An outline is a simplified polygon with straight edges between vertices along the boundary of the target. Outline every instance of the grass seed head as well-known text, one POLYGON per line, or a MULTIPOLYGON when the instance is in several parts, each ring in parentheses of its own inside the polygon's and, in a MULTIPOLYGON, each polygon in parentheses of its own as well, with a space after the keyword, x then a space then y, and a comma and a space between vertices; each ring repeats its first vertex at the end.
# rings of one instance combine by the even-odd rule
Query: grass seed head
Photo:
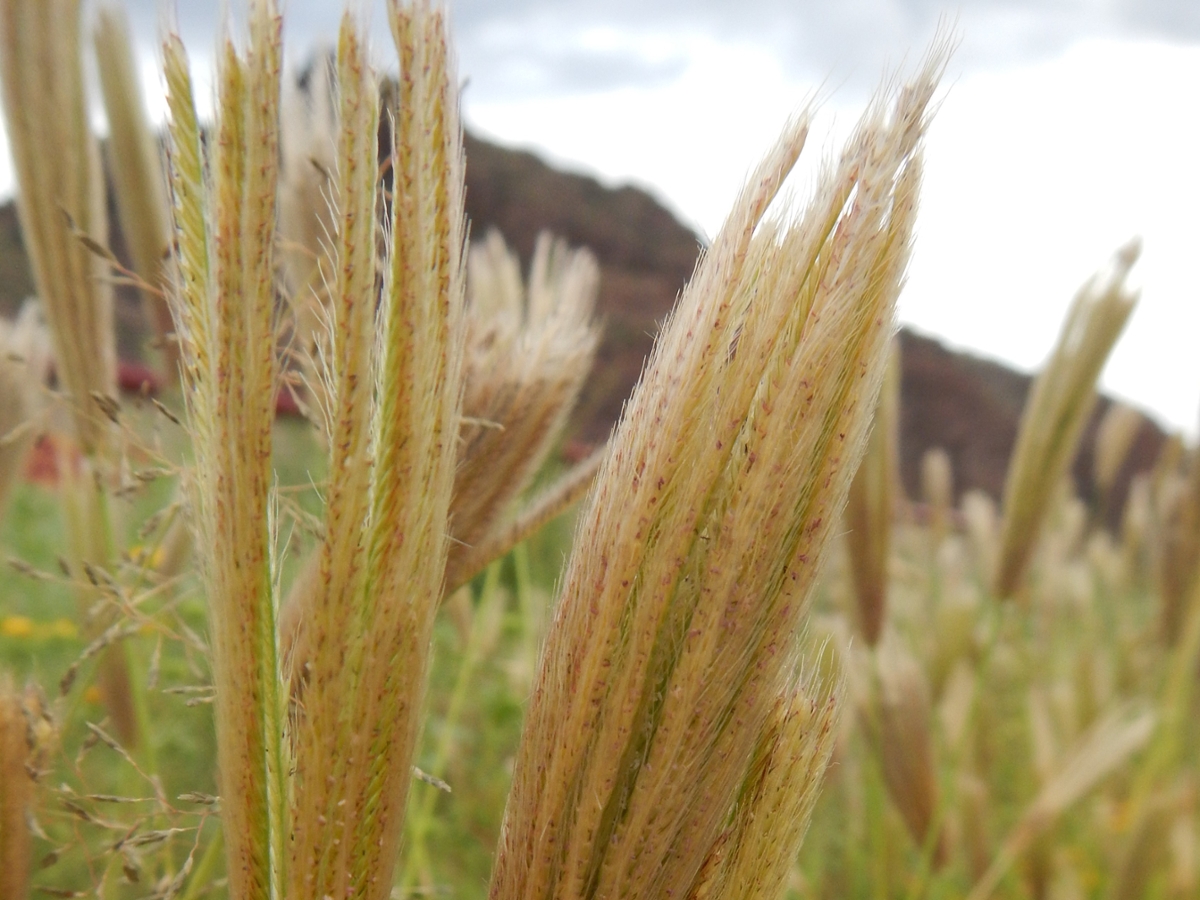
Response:
POLYGON ((920 177, 920 144, 945 54, 937 51, 911 84, 874 103, 838 159, 826 171, 804 214, 776 218, 766 213, 806 141, 808 116, 797 117, 751 178, 670 318, 614 437, 581 520, 530 702, 490 893, 495 899, 621 895, 637 897, 689 892, 730 816, 760 735, 794 665, 814 575, 857 468, 886 364, 895 303, 907 261, 920 177))
POLYGON ((88 120, 80 39, 81 0, 48 0, 32 3, 19 0, 0 2, 0 79, 3 83, 3 103, 17 184, 17 205, 36 287, 53 343, 56 372, 71 402, 77 440, 87 456, 95 453, 107 440, 108 423, 91 402, 92 395, 115 396, 115 346, 111 282, 104 277, 106 262, 95 255, 81 236, 96 247, 106 244, 107 223, 98 148, 88 120))

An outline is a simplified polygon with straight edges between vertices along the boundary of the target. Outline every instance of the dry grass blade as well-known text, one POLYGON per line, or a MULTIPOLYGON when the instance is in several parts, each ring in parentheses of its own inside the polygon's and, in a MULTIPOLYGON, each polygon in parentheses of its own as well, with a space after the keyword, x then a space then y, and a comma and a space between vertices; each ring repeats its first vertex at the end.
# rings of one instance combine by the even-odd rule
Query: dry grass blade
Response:
POLYGON ((866 115, 837 164, 828 169, 803 216, 781 222, 765 216, 808 136, 808 118, 795 120, 752 178, 681 298, 628 405, 584 510, 530 702, 490 890, 494 900, 687 895, 729 818, 764 726, 793 666, 813 578, 861 455, 885 365, 895 302, 907 258, 920 174, 919 146, 944 55, 938 52, 911 85, 899 91, 890 111, 882 100, 866 115))
POLYGON ((1092 277, 1077 294, 1052 355, 1033 386, 1023 414, 1005 485, 1001 546, 993 583, 997 597, 1011 597, 1020 587, 1056 488, 1072 461, 1079 437, 1095 401, 1095 386, 1101 370, 1136 301, 1136 296, 1125 288, 1125 280, 1139 253, 1137 241, 1119 250, 1109 270, 1092 277))

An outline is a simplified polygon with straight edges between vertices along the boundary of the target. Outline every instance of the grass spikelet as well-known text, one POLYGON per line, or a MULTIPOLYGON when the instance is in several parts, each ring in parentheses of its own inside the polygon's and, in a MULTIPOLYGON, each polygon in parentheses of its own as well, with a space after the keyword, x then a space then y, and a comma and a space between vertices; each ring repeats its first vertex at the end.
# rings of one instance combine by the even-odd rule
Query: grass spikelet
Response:
POLYGON ((887 372, 875 412, 875 420, 860 467, 852 483, 846 506, 847 545, 856 601, 855 620, 869 647, 877 645, 883 632, 886 608, 890 540, 899 480, 899 344, 893 341, 887 372))
POLYGON ((6 123, 18 186, 17 203, 36 288, 44 310, 52 340, 58 377, 70 398, 77 439, 86 455, 93 455, 105 440, 106 422, 92 407, 93 391, 107 397, 115 395, 115 353, 111 288, 101 276, 103 263, 76 236, 81 233, 102 246, 107 233, 98 150, 88 122, 82 70, 79 0, 48 0, 36 3, 7 0, 0 5, 0 66, 6 123))
POLYGON ((431 631, 443 584, 461 388, 463 266, 462 155, 454 79, 442 11, 392 2, 388 12, 400 61, 399 98, 394 129, 391 249, 384 265, 383 301, 377 304, 374 272, 377 92, 351 17, 343 19, 338 58, 341 133, 337 153, 334 306, 330 488, 319 584, 303 626, 309 655, 301 716, 297 725, 291 898, 387 897, 391 891, 425 681, 431 631))
POLYGON ((456 584, 475 573, 462 570, 468 558, 475 572, 489 561, 473 553, 501 524, 513 501, 525 490, 558 439, 594 359, 599 333, 591 318, 598 286, 599 270, 593 256, 586 250, 570 250, 564 241, 543 234, 537 239, 528 286, 522 285, 516 255, 510 252, 498 232, 492 232, 468 254, 468 297, 465 388, 458 468, 451 510, 453 543, 448 564, 448 580, 456 584))
POLYGON ((837 164, 828 169, 803 216, 783 221, 764 216, 808 136, 807 115, 795 120, 753 175, 667 324, 618 429, 581 518, 528 710, 491 886, 493 900, 688 894, 729 818, 763 728, 797 658, 797 640, 814 574, 858 464, 884 370, 894 306, 906 262, 920 172, 919 147, 943 55, 938 52, 911 86, 898 91, 892 111, 879 101, 864 118, 837 164))
POLYGON ((782 897, 810 819, 835 742, 843 686, 816 676, 802 679, 778 698, 756 748, 737 800, 733 819, 706 862, 691 897, 695 900, 735 900, 775 900, 782 897))
POLYGON ((1139 244, 1133 241, 1118 252, 1109 270, 1094 276, 1078 291, 1051 357, 1036 380, 1024 410, 1006 480, 999 556, 993 582, 996 596, 1010 598, 1021 586, 1058 482, 1064 477, 1075 453, 1079 437, 1094 404, 1096 380, 1137 299, 1125 286, 1125 279, 1139 254, 1139 244))
MULTIPOLYGON (((106 2, 98 11, 94 35, 99 80, 110 132, 107 155, 121 227, 131 255, 134 269, 151 289, 165 288, 164 267, 170 243, 169 208, 166 195, 167 184, 159 145, 146 111, 135 66, 138 57, 130 37, 127 17, 122 8, 106 2)), ((165 291, 142 290, 143 312, 162 349, 163 373, 169 383, 178 378, 178 346, 173 337, 173 322, 165 291)))
POLYGON ((180 274, 176 302, 196 460, 192 486, 197 555, 208 596, 223 816, 231 896, 249 898, 279 897, 283 888, 286 797, 283 735, 284 707, 277 653, 269 490, 276 379, 273 269, 281 20, 273 1, 251 3, 249 48, 241 55, 227 37, 219 50, 217 120, 207 174, 186 62, 177 38, 167 40, 165 62, 170 96, 172 169, 180 274))

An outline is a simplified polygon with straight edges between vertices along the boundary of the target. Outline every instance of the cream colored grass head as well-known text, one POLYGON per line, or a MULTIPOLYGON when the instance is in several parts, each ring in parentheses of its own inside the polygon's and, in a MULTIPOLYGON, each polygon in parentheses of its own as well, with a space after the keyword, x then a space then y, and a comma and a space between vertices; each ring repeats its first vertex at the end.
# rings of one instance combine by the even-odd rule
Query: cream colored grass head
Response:
POLYGON ((89 124, 80 39, 81 0, 4 0, 0 5, 0 79, 3 83, 3 103, 17 184, 17 205, 36 288, 52 338, 57 374, 71 404, 77 438, 85 453, 92 456, 106 440, 107 420, 94 405, 93 394, 108 398, 115 394, 115 353, 112 292, 102 261, 79 239, 81 234, 101 245, 106 241, 107 223, 98 149, 89 124))
POLYGON ((202 139, 186 56, 177 36, 169 36, 164 46, 176 243, 174 311, 181 344, 185 394, 195 457, 190 483, 197 559, 208 602, 222 812, 231 896, 256 900, 280 896, 284 886, 289 762, 284 743, 285 702, 277 649, 271 453, 277 379, 275 303, 275 245, 281 44, 281 17, 273 0, 253 0, 249 7, 249 41, 241 51, 227 34, 218 48, 216 121, 206 142, 202 139))
POLYGON ((884 630, 889 577, 888 569, 893 522, 902 490, 899 477, 900 353, 899 343, 893 338, 887 371, 864 456, 852 483, 845 511, 846 537, 855 600, 854 619, 869 646, 877 645, 884 630))
POLYGON ((166 272, 171 240, 166 176, 158 138, 145 107, 136 67, 139 58, 131 38, 128 20, 123 8, 105 0, 98 12, 93 36, 100 86, 110 130, 107 158, 122 233, 128 247, 136 274, 147 284, 141 295, 146 324, 160 346, 164 376, 169 384, 178 378, 179 352, 173 333, 173 322, 166 294, 166 272))
POLYGON ((580 521, 528 712, 490 889, 494 900, 603 896, 654 897, 689 893, 731 814, 777 698, 795 664, 811 585, 860 458, 886 363, 895 302, 905 270, 920 178, 920 146, 944 54, 938 51, 911 84, 874 103, 840 156, 826 171, 802 214, 774 217, 767 212, 805 143, 809 116, 798 116, 753 175, 667 323, 616 433, 580 521))
POLYGON ((1094 405, 1096 380, 1138 297, 1124 283, 1141 249, 1136 240, 1119 250, 1109 267, 1089 280, 1077 293, 1052 355, 1034 383, 1024 410, 1006 480, 1000 549, 993 581, 995 594, 1003 599, 1012 596, 1022 584, 1055 489, 1066 474, 1074 456, 1081 432, 1094 405))
POLYGON ((940 802, 934 746, 934 727, 930 686, 924 672, 915 657, 896 641, 888 640, 879 646, 872 659, 871 689, 867 705, 861 712, 863 723, 879 760, 888 792, 918 848, 930 847, 935 863, 944 862, 946 849, 941 834, 935 833, 940 802))
POLYGON ((518 257, 507 248, 500 234, 494 231, 471 249, 468 259, 467 341, 465 355, 465 387, 458 464, 452 506, 452 545, 448 567, 448 582, 457 584, 459 571, 474 549, 503 523, 515 499, 524 492, 558 440, 593 362, 600 332, 592 317, 598 288, 599 268, 591 253, 543 233, 537 240, 527 285, 520 277, 518 257))

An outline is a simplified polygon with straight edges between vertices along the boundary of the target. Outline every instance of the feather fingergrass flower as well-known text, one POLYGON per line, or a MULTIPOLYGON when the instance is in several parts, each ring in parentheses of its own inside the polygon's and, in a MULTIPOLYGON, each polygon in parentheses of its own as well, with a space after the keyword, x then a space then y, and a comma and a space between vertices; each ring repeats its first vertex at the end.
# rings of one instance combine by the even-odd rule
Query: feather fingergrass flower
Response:
POLYGON ((272 0, 257 0, 250 7, 250 44, 243 56, 226 40, 220 55, 218 117, 210 158, 205 158, 185 56, 176 38, 166 43, 179 278, 177 307, 196 456, 193 488, 198 552, 209 598, 219 757, 231 896, 315 900, 331 896, 385 899, 391 890, 424 688, 432 624, 442 592, 461 393, 464 219, 461 135, 443 12, 389 3, 389 19, 401 64, 392 155, 394 196, 386 229, 377 217, 379 91, 352 15, 343 17, 336 64, 339 108, 327 267, 329 340, 320 371, 329 460, 323 542, 304 614, 304 693, 288 718, 286 687, 294 660, 280 650, 269 470, 276 384, 274 250, 278 183, 280 18, 272 0))
POLYGON ((527 713, 492 878, 492 899, 687 896, 699 883, 701 871, 729 821, 778 699, 799 664, 799 642, 814 576, 858 465, 886 364, 895 303, 906 266, 921 170, 920 147, 944 54, 936 52, 912 84, 897 91, 892 105, 879 100, 859 125, 837 163, 828 168, 803 215, 772 217, 767 212, 806 142, 809 115, 796 118, 752 177, 673 312, 618 427, 580 520, 527 713))
POLYGON ((179 356, 169 304, 166 295, 166 274, 164 268, 169 256, 170 232, 167 184, 159 143, 146 110, 135 66, 138 57, 130 37, 128 19, 122 8, 106 3, 99 9, 93 36, 100 86, 110 130, 107 158, 120 225, 132 259, 134 271, 144 283, 141 291, 143 314, 159 348, 165 382, 174 384, 178 378, 179 356))
POLYGON ((886 612, 889 557, 893 519, 896 513, 899 478, 899 344, 894 342, 884 383, 875 414, 875 420, 860 467, 851 485, 845 512, 847 546, 856 601, 855 618, 861 633, 869 646, 876 646, 882 636, 886 612))
POLYGON ((1057 486, 1070 467, 1080 436, 1096 400, 1096 381, 1136 302, 1136 294, 1125 288, 1125 280, 1141 249, 1135 240, 1117 252, 1110 269, 1090 279, 1077 294, 1049 361, 1034 383, 1022 417, 1005 484, 1002 526, 997 567, 992 578, 996 596, 1009 599, 1020 589, 1057 486))

